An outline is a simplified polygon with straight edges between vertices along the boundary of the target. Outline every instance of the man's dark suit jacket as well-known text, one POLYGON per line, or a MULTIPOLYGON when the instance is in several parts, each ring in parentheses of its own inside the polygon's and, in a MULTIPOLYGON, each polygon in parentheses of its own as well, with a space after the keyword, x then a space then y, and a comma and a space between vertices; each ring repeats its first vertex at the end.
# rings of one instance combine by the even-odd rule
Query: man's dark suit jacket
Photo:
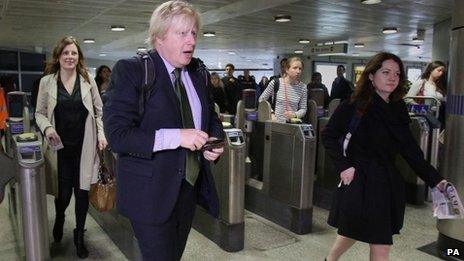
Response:
MULTIPOLYGON (((109 142, 111 149, 119 155, 117 166, 117 208, 119 213, 136 222, 150 224, 161 224, 167 220, 173 211, 185 173, 185 164, 187 149, 179 148, 172 150, 165 150, 153 153, 153 149, 156 130, 163 128, 182 128, 181 110, 168 72, 159 54, 155 52, 150 53, 154 62, 156 73, 155 85, 145 107, 144 115, 139 124, 138 109, 139 92, 144 74, 141 64, 136 58, 124 59, 117 62, 112 71, 110 96, 104 108, 104 123, 106 136, 109 142)), ((201 129, 213 137, 223 138, 223 132, 222 125, 214 111, 214 104, 210 98, 204 77, 195 67, 189 65, 188 68, 191 79, 201 103, 202 109, 202 118, 201 129)), ((218 198, 210 168, 209 162, 201 155, 201 170, 196 186, 198 190, 198 204, 202 205, 212 216, 218 216, 218 198)))

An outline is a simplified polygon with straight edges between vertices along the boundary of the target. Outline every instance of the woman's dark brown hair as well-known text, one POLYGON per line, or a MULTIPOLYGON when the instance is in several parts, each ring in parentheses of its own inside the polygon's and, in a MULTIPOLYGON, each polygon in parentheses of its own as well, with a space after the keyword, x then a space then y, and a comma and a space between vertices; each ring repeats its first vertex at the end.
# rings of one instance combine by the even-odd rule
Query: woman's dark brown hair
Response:
POLYGON ((421 76, 421 80, 422 79, 428 80, 433 70, 434 70, 439 67, 443 67, 444 68, 444 72, 443 73, 439 78, 435 80, 435 82, 437 89, 441 94, 445 95, 446 93, 446 82, 447 80, 446 67, 445 63, 442 62, 437 60, 432 62, 428 64, 425 70, 421 76))
POLYGON ((85 81, 90 83, 89 76, 84 62, 84 58, 83 53, 76 39, 72 36, 68 36, 61 39, 54 48, 52 58, 47 64, 45 70, 46 75, 50 74, 54 74, 60 71, 60 64, 59 60, 63 50, 66 46, 71 44, 75 44, 78 50, 78 61, 76 69, 78 74, 79 74, 83 77, 85 81))
POLYGON ((392 60, 398 64, 400 71, 399 81, 398 85, 394 91, 389 96, 390 100, 395 102, 400 100, 404 97, 405 93, 404 87, 406 80, 406 76, 404 71, 404 67, 403 63, 399 57, 391 53, 382 52, 375 55, 367 64, 358 81, 357 80, 355 91, 351 99, 351 102, 357 102, 358 113, 364 114, 367 110, 372 100, 372 98, 375 93, 375 88, 369 78, 369 75, 373 75, 382 67, 382 63, 387 60, 392 60))

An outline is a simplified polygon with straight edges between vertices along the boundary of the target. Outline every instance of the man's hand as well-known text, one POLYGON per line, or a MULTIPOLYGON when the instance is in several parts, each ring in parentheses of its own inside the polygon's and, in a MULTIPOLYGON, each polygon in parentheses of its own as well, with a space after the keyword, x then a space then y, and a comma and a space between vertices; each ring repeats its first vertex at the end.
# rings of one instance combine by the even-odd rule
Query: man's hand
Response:
MULTIPOLYGON (((203 152, 203 156, 209 161, 215 161, 224 151, 224 147, 219 147, 221 148, 216 148, 211 150, 207 150, 203 152)), ((217 138, 215 137, 210 137, 209 140, 217 140, 217 138)))
POLYGON ((210 136, 206 133, 200 130, 194 129, 181 129, 180 132, 180 141, 181 139, 180 145, 181 147, 189 149, 193 151, 199 150, 207 141, 209 137, 210 136))

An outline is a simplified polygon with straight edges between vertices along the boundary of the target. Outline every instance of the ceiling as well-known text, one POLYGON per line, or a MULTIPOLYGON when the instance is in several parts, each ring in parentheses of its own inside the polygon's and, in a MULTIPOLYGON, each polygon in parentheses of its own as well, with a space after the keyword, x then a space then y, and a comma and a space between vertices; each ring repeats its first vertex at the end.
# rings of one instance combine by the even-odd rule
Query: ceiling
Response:
MULTIPOLYGON (((281 54, 293 53, 295 49, 303 49, 305 55, 309 55, 309 46, 297 43, 299 38, 309 38, 313 43, 332 41, 348 41, 348 55, 369 56, 376 52, 384 50, 396 53, 405 60, 417 61, 422 57, 426 61, 431 59, 433 25, 451 18, 454 0, 387 0, 375 5, 365 5, 356 0, 190 0, 201 14, 203 27, 201 31, 215 31, 217 36, 209 38, 199 35, 195 56, 201 57, 210 68, 223 68, 226 63, 232 62, 239 68, 272 68, 272 59, 281 54), (416 36, 417 29, 425 29, 425 40, 419 50, 412 42, 412 37, 416 36), (273 17, 279 14, 287 14, 292 16, 292 21, 287 23, 275 23, 273 17), (384 36, 381 31, 383 27, 398 27, 399 33, 384 36), (358 41, 365 44, 365 48, 353 48, 358 41), (229 54, 232 50, 236 54, 229 54)), ((137 47, 146 46, 143 40, 147 37, 148 21, 154 8, 164 1, 148 0, 0 0, 0 48, 9 48, 50 52, 57 40, 66 35, 73 35, 79 39, 86 57, 113 60, 134 55, 137 47), (121 32, 110 32, 110 25, 125 25, 127 30, 121 32), (94 38, 97 43, 91 44, 81 43, 84 38, 94 38), (101 53, 107 54, 102 58, 101 53)))

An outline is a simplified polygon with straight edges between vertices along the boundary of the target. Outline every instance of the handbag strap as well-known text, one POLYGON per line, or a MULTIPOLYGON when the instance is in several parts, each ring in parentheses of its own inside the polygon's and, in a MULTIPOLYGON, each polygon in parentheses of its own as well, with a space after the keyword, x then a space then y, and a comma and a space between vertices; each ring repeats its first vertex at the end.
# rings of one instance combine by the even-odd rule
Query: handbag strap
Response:
POLYGON ((347 157, 346 152, 348 145, 353 134, 356 130, 358 127, 362 116, 361 113, 360 113, 356 111, 350 121, 348 129, 348 133, 345 136, 343 143, 343 156, 347 157))

